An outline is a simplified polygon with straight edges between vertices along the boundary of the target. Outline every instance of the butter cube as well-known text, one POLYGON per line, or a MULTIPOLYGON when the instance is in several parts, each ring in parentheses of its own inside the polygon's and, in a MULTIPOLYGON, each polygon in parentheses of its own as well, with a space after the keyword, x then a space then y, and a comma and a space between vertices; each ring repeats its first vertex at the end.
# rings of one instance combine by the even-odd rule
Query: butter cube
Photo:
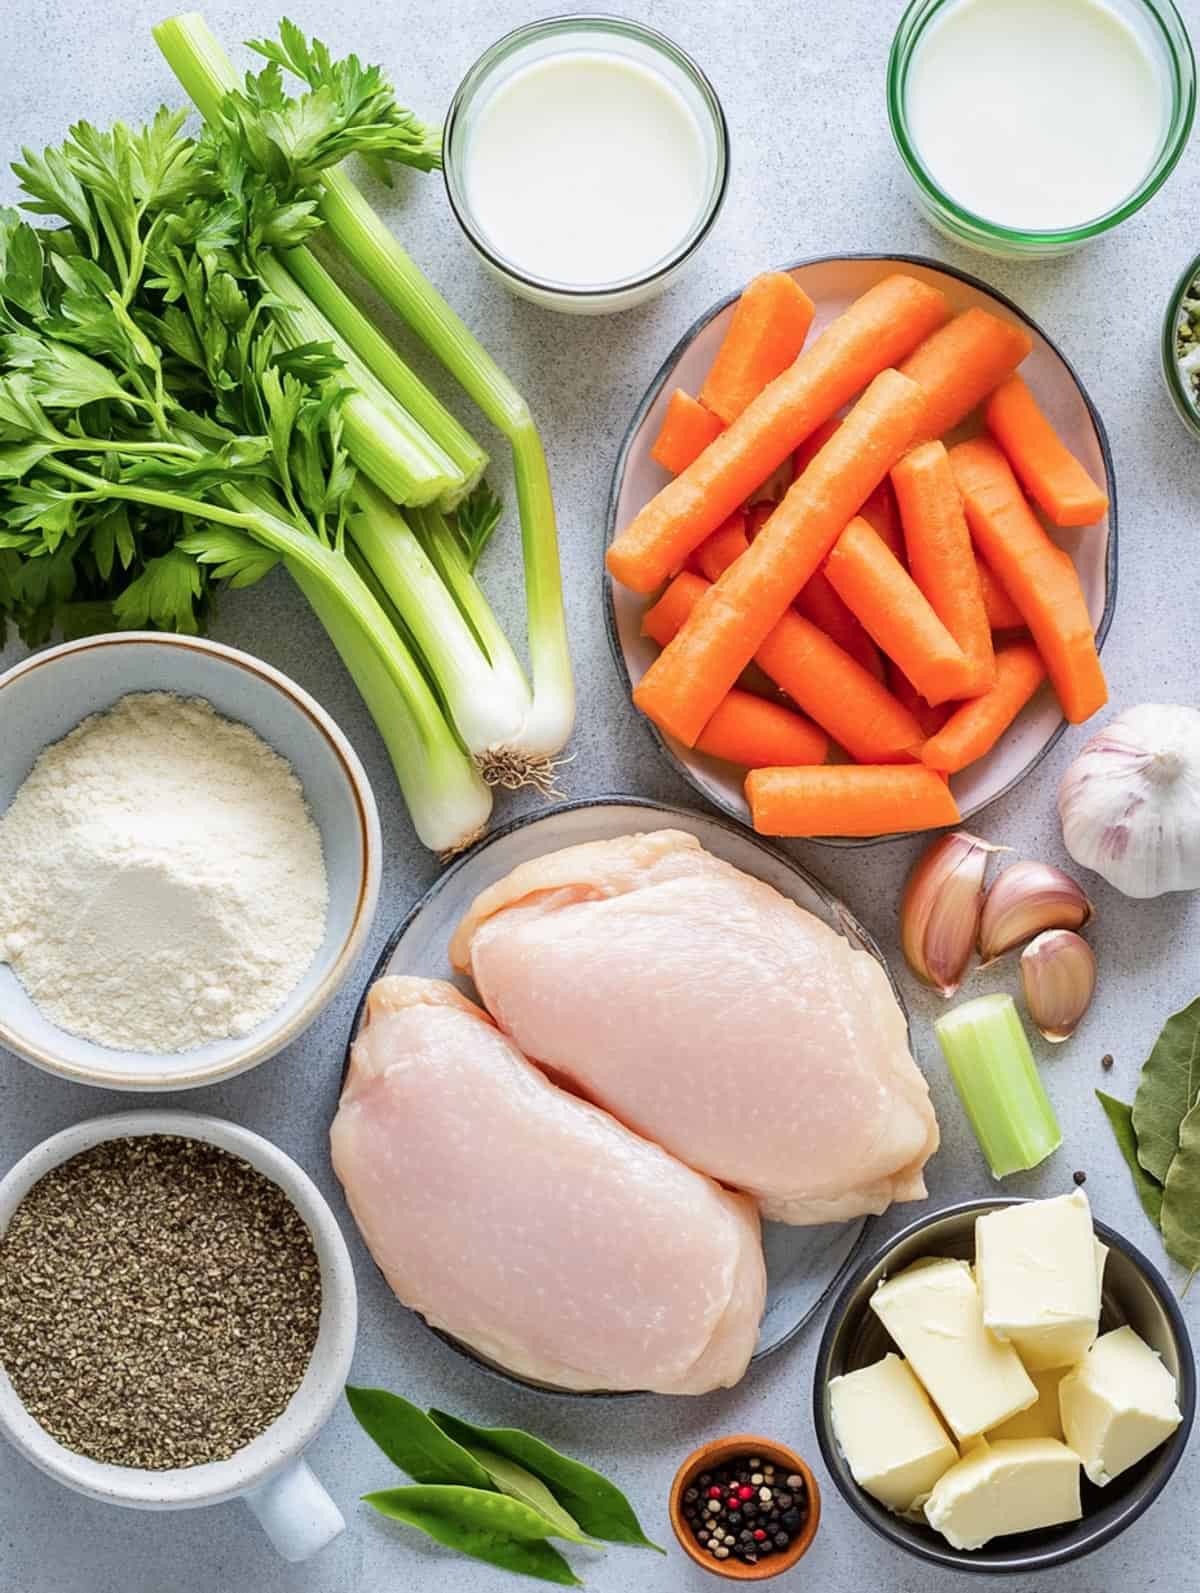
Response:
POLYGON ((1060 1386, 1060 1407, 1066 1441, 1079 1455, 1090 1481, 1103 1487, 1167 1439, 1180 1423, 1175 1380, 1155 1352, 1127 1325, 1099 1336, 1082 1362, 1065 1376, 1060 1386))
POLYGON ((960 1440, 985 1432, 1037 1401, 1037 1391, 1013 1347, 996 1339, 985 1328, 979 1291, 967 1262, 955 1259, 933 1259, 918 1263, 881 1285, 871 1298, 871 1306, 917 1375, 956 1438, 960 1440))
POLYGON ((858 1485, 892 1511, 904 1515, 927 1496, 940 1475, 958 1460, 958 1452, 946 1433, 924 1390, 905 1362, 890 1352, 878 1363, 830 1380, 829 1389, 832 1424, 836 1440, 858 1485))
POLYGON ((983 1303, 984 1322, 991 1334, 1014 1345, 1028 1371, 1073 1365, 1080 1360, 1097 1337, 1100 1308, 1100 1271, 1089 1203, 1082 1189, 1069 1195, 1000 1209, 980 1216, 976 1222, 976 1270, 983 1303))
POLYGON ((924 1507, 927 1520, 955 1549, 972 1550, 984 1546, 992 1537, 1034 1530, 1081 1519, 1079 1457, 1063 1443, 1048 1437, 982 1442, 940 1477, 924 1507))
POLYGON ((989 1442, 997 1439, 1052 1438, 1062 1441, 1064 1437, 1059 1401, 1059 1386, 1066 1373, 1064 1367, 1045 1370, 1033 1370, 1029 1374, 1039 1394, 1035 1403, 994 1428, 985 1436, 989 1442))

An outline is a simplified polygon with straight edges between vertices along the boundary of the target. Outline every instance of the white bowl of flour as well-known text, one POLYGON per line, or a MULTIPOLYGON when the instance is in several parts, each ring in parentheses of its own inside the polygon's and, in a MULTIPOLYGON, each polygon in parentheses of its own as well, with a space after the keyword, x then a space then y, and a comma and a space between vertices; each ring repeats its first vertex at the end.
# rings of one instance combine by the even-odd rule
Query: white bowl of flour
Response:
POLYGON ((279 1051, 311 1023, 345 978, 370 928, 378 895, 381 845, 375 802, 360 762, 334 722, 307 694, 277 671, 244 653, 209 641, 159 633, 126 633, 83 640, 36 654, 0 678, 0 1042, 40 1067, 98 1087, 134 1090, 182 1089, 229 1078, 279 1051))

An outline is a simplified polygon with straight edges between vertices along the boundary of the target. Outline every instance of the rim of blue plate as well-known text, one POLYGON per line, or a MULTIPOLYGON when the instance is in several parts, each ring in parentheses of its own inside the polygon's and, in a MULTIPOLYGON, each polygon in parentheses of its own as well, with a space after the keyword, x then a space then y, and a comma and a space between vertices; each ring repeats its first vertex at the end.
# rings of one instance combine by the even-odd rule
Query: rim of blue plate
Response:
MULTIPOLYGON (((344 1051, 339 1092, 349 1068, 351 1047, 360 1027, 369 990, 386 972, 390 960, 413 922, 467 865, 492 844, 538 821, 589 808, 629 806, 669 816, 682 816, 713 824, 744 842, 748 841, 801 879, 831 908, 834 918, 847 938, 853 938, 881 965, 904 1018, 911 1045, 912 1020, 901 989, 877 940, 840 899, 790 854, 727 817, 645 797, 612 793, 560 802, 515 816, 477 841, 442 872, 403 917, 385 943, 367 979, 353 1013, 344 1051)), ((486 1359, 443 1330, 430 1325, 419 1312, 398 1302, 441 1342, 474 1365, 511 1386, 557 1398, 616 1399, 659 1397, 646 1391, 568 1390, 528 1381, 486 1359)), ((858 1262, 875 1219, 865 1215, 859 1233, 827 1284, 802 1317, 771 1344, 754 1352, 749 1366, 755 1367, 794 1341, 818 1316, 858 1262)))
MULTIPOLYGON (((1082 1537, 1034 1548, 1025 1553, 1004 1558, 980 1550, 964 1552, 918 1537, 901 1517, 887 1517, 846 1474, 848 1469, 833 1436, 825 1402, 830 1362, 838 1335, 864 1284, 901 1245, 944 1220, 1003 1207, 1030 1203, 1034 1197, 993 1195, 955 1202, 914 1219, 856 1265, 841 1285, 818 1346, 814 1369, 812 1412, 815 1431, 824 1462, 838 1490, 858 1518, 889 1543, 926 1562, 960 1572, 996 1575, 1026 1574, 1078 1560, 1107 1544, 1142 1516, 1160 1496, 1183 1457, 1195 1419, 1197 1398, 1197 1369, 1186 1322, 1172 1289, 1158 1267, 1128 1238, 1092 1215, 1096 1237, 1131 1261, 1162 1307, 1179 1350, 1178 1396, 1181 1424, 1166 1442, 1172 1449, 1164 1469, 1136 1494, 1116 1516, 1082 1537)), ((1073 1533, 1087 1526, 1087 1517, 1068 1526, 1073 1533)))
MULTIPOLYGON (((997 302, 1037 334, 1061 362, 1078 389, 1096 433, 1104 465, 1109 501, 1109 530, 1105 564, 1105 604, 1095 632, 1097 652, 1102 650, 1114 616, 1118 585, 1118 508, 1115 470, 1109 437, 1099 412, 1077 370, 1054 339, 1013 299, 971 272, 924 255, 871 252, 808 256, 770 269, 790 272, 810 266, 862 261, 914 265, 950 276, 997 302)), ((611 543, 616 531, 618 500, 630 453, 649 411, 687 349, 707 324, 740 297, 741 288, 722 297, 692 323, 668 354, 648 386, 624 434, 610 484, 604 524, 604 551, 611 543)), ((721 798, 714 796, 647 717, 636 715, 666 760, 705 804, 719 810, 752 835, 747 817, 721 798)), ((1063 718, 1034 757, 997 792, 961 813, 959 823, 967 823, 1007 796, 1043 762, 1070 726, 1063 718)), ((616 620, 612 581, 601 559, 602 604, 611 654, 628 695, 634 686, 622 648, 616 620)), ((795 839, 833 848, 858 849, 904 840, 932 832, 903 832, 871 837, 799 837, 795 839)))

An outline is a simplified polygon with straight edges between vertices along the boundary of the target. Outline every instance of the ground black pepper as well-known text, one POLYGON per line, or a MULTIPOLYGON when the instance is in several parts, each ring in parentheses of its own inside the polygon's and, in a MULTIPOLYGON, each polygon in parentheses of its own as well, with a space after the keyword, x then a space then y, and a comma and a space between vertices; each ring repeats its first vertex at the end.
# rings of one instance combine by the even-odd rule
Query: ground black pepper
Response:
POLYGON ((198 1140, 153 1134, 104 1142, 53 1169, 29 1191, 0 1239, 0 1361, 29 1413, 63 1445, 97 1460, 152 1469, 185 1467, 228 1458, 278 1418, 302 1380, 317 1339, 321 1300, 319 1267, 309 1230, 280 1188, 242 1159, 198 1140))
POLYGON ((806 1523, 808 1504, 804 1479, 798 1474, 778 1475, 778 1468, 756 1456, 746 1456, 699 1475, 682 1496, 684 1520, 702 1548, 719 1561, 734 1558, 750 1566, 787 1549, 806 1523))

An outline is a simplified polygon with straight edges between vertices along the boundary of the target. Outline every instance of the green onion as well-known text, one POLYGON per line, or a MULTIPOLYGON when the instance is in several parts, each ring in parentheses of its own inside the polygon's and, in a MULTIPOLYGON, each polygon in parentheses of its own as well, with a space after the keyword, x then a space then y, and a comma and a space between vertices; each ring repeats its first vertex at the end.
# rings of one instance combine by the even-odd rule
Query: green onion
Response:
MULTIPOLYGON (((544 449, 526 402, 479 342, 412 261, 359 190, 339 167, 315 173, 321 194, 319 215, 349 264, 370 283, 430 348, 512 446, 524 562, 533 699, 521 736, 511 749, 514 756, 536 762, 552 759, 568 739, 574 722, 575 700, 562 594, 556 522, 544 449)), ((219 128, 224 97, 239 86, 235 70, 201 16, 187 13, 159 24, 153 33, 167 61, 205 120, 219 128)))
POLYGON ((954 1083, 994 1177, 999 1178, 1037 1166, 1061 1144, 1061 1131, 1037 1071, 1032 1052, 1011 995, 995 993, 963 1003, 936 1021, 934 1027, 954 1083))

